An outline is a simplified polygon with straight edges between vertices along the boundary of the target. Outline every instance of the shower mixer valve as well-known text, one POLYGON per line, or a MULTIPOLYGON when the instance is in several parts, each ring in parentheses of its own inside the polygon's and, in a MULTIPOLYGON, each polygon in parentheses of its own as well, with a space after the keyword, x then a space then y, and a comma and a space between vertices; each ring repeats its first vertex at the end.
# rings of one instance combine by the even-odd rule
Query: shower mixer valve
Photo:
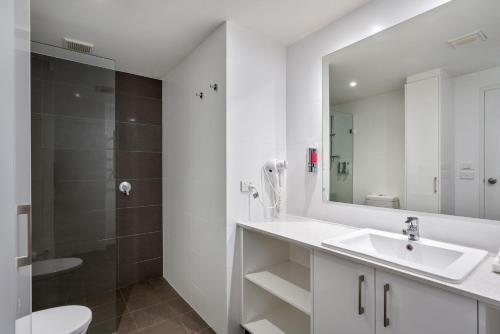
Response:
POLYGON ((124 181, 119 184, 119 188, 120 192, 124 193, 126 196, 130 196, 130 192, 132 188, 131 184, 128 182, 124 181))

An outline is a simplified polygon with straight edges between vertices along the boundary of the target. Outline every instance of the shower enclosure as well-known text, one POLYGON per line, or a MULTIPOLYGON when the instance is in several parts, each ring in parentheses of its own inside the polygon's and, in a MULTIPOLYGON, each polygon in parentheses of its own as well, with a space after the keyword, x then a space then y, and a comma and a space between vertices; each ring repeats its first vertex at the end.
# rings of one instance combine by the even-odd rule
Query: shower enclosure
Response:
MULTIPOLYGON (((32 117, 32 196, 33 218, 33 254, 32 301, 33 311, 70 304, 86 305, 92 308, 105 303, 111 313, 121 306, 116 302, 117 272, 115 151, 116 147, 115 96, 115 74, 113 61, 40 44, 33 43, 31 63, 32 117)), ((116 330, 112 324, 107 324, 110 334, 116 330)))

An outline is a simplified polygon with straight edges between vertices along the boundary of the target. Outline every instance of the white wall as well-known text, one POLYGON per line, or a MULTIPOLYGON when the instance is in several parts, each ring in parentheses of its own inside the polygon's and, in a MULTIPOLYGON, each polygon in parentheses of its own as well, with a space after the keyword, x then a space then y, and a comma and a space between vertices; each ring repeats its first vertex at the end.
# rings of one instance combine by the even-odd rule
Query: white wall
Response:
MULTIPOLYGON (((240 296, 238 257, 234 252, 236 237, 236 223, 239 218, 247 219, 249 215, 249 206, 248 195, 240 192, 240 180, 252 180, 259 184, 261 166, 266 160, 286 157, 285 142, 285 118, 286 52, 285 47, 272 42, 266 38, 229 23, 227 33, 227 183, 228 216, 227 239, 227 264, 229 324, 228 333, 236 333, 241 330, 239 326, 241 301, 240 296)), ((253 219, 263 218, 263 210, 259 203, 251 199, 251 215, 253 219)))
MULTIPOLYGON (((240 333, 240 285, 238 259, 236 252, 236 223, 239 218, 247 219, 249 215, 248 195, 240 192, 240 180, 254 180, 258 186, 261 166, 266 160, 286 157, 285 134, 286 51, 284 47, 256 34, 240 28, 231 23, 227 23, 216 31, 164 78, 164 153, 163 157, 164 175, 164 276, 207 322, 218 333, 240 333), (213 83, 219 83, 219 90, 216 94, 207 87, 213 83), (202 101, 194 95, 199 91, 205 91, 205 97, 202 101)), ((252 200, 251 209, 253 218, 264 218, 263 209, 257 201, 252 200)))
POLYGON ((481 184, 483 163, 480 148, 481 143, 484 138, 482 123, 484 119, 484 105, 480 102, 484 97, 484 89, 489 86, 494 85, 500 85, 500 66, 487 70, 453 78, 454 86, 455 132, 455 167, 457 171, 456 175, 455 192, 455 211, 457 215, 473 217, 480 217, 481 212, 480 208, 481 184), (463 180, 458 177, 460 162, 472 162, 476 177, 472 180, 463 180))
POLYGON ((164 78, 163 107, 163 149, 164 267, 164 276, 181 295, 217 333, 224 333, 226 321, 226 132, 226 26, 221 26, 164 78), (219 85, 219 91, 215 92, 208 87, 215 82, 219 85), (194 94, 202 90, 206 96, 201 100, 194 94))
POLYGON ((354 144, 353 191, 353 202, 357 204, 365 204, 367 194, 385 194, 398 196, 401 204, 404 208, 403 198, 404 190, 404 166, 405 162, 404 141, 404 92, 402 89, 334 106, 334 110, 353 114, 353 121, 354 133, 353 138, 354 144))
MULTIPOLYGON (((369 226, 399 232, 403 220, 408 212, 324 202, 322 196, 322 186, 321 173, 314 175, 304 172, 304 152, 307 146, 314 145, 321 148, 322 138, 322 57, 334 51, 374 34, 380 28, 385 29, 446 2, 446 0, 381 0, 370 2, 365 6, 289 47, 287 57, 287 157, 290 163, 288 174, 288 209, 289 213, 358 226, 369 226)), ((480 246, 495 252, 500 242, 500 226, 498 222, 467 219, 419 213, 423 229, 424 236, 473 246, 480 246)))

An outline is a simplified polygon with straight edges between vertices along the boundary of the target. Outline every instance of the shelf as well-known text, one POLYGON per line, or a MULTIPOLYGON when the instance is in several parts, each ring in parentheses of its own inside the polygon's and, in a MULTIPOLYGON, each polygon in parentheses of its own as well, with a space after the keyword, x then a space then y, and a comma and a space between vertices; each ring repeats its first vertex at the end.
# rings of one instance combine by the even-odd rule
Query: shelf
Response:
POLYGON ((310 278, 310 272, 309 268, 302 266, 291 261, 286 262, 270 267, 262 271, 245 275, 245 278, 256 285, 308 315, 311 315, 311 307, 310 278))
POLYGON ((273 311, 260 317, 256 320, 242 325, 247 331, 253 334, 305 334, 310 333, 310 321, 308 316, 301 312, 291 307, 284 307, 273 311))

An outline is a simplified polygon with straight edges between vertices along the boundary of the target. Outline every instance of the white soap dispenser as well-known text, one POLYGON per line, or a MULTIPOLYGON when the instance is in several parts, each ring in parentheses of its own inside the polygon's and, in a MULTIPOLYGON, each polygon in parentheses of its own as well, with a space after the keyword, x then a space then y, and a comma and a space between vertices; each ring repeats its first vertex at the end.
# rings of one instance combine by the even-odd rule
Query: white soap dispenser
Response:
POLYGON ((496 258, 495 259, 492 265, 492 268, 493 272, 500 273, 500 248, 496 258))

